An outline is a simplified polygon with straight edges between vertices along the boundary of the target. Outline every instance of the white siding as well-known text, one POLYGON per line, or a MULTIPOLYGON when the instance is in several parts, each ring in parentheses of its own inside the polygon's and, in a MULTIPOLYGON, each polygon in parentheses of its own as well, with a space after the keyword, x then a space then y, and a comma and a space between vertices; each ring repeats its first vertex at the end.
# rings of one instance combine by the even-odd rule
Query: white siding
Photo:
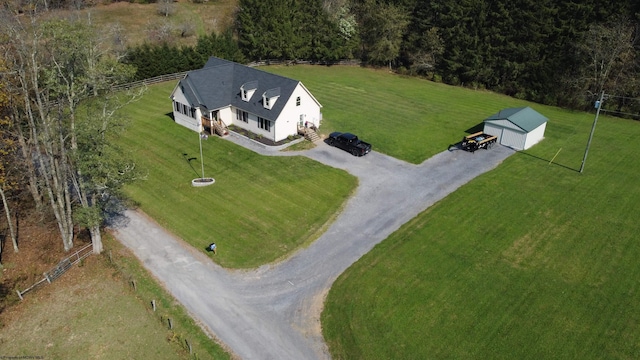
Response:
POLYGON ((531 147, 539 142, 544 138, 544 134, 546 127, 546 122, 541 125, 527 134, 527 137, 524 148, 525 150, 531 147))
POLYGON ((175 102, 186 105, 190 108, 190 104, 179 87, 176 87, 172 96, 173 101, 172 108, 174 119, 176 123, 188 128, 193 131, 200 132, 200 112, 196 110, 196 118, 183 114, 175 110, 175 102))
MULTIPOLYGON (((236 119, 236 108, 232 107, 220 109, 219 117, 228 125, 234 125, 247 130, 276 142, 284 139, 291 135, 296 135, 301 114, 307 122, 318 127, 320 126, 321 118, 320 106, 317 102, 301 84, 299 83, 286 103, 278 118, 271 121, 271 127, 269 132, 258 127, 258 116, 251 113, 248 114, 248 123, 243 122, 236 119), (300 105, 296 106, 298 97, 300 97, 300 105)), ((284 101, 285 99, 281 98, 277 101, 284 101)))
POLYGON ((502 127, 500 127, 488 122, 485 122, 484 127, 484 133, 494 136, 496 136, 500 137, 502 134, 502 127))
POLYGON ((176 112, 174 110, 174 116, 175 122, 196 132, 200 132, 200 123, 195 119, 176 112))
MULTIPOLYGON (((226 125, 235 125, 272 140, 276 142, 284 139, 291 135, 297 134, 297 128, 300 122, 303 126, 305 121, 319 128, 321 121, 321 106, 302 84, 299 82, 289 99, 280 98, 278 101, 287 101, 280 115, 277 119, 269 119, 271 124, 269 132, 259 127, 257 114, 248 113, 248 123, 243 122, 236 119, 236 108, 231 106, 225 107, 218 110, 218 118, 223 121, 226 125), (297 105, 297 98, 300 98, 300 105, 297 105)), ((200 131, 200 116, 199 108, 196 114, 196 119, 178 112, 173 109, 173 113, 175 122, 192 130, 198 132, 200 131)), ((176 87, 172 95, 172 99, 182 104, 189 105, 188 101, 183 94, 181 88, 176 87)))
MULTIPOLYGON (((236 107, 229 108, 231 116, 232 122, 228 122, 223 119, 224 123, 228 125, 233 124, 233 125, 247 130, 257 135, 260 135, 275 142, 275 124, 276 124, 273 120, 265 119, 270 121, 270 127, 269 132, 259 127, 258 116, 252 113, 248 113, 248 121, 246 124, 244 121, 236 119, 236 107)), ((224 112, 227 113, 227 111, 224 112)))
POLYGON ((514 129, 503 128, 502 133, 499 139, 500 144, 511 147, 515 149, 520 150, 524 149, 526 139, 527 135, 525 132, 512 130, 514 129))
POLYGON ((276 123, 275 141, 279 141, 284 139, 290 135, 295 135, 297 132, 297 128, 302 118, 302 126, 306 120, 310 124, 320 127, 321 119, 321 107, 305 88, 299 83, 292 93, 280 115, 276 123), (300 97, 300 106, 297 105, 297 98, 300 97))
POLYGON ((218 115, 218 119, 222 121, 225 125, 229 125, 234 124, 235 116, 235 110, 232 110, 231 106, 230 106, 223 108, 219 109, 218 115))
POLYGON ((179 86, 176 86, 173 93, 172 94, 172 100, 180 102, 184 104, 189 104, 188 100, 187 100, 179 86))
POLYGON ((497 121, 485 122, 484 127, 484 132, 491 135, 498 136, 498 140, 500 144, 520 150, 524 149, 527 134, 508 121, 497 121))
POLYGON ((526 150, 540 141, 544 138, 544 134, 546 127, 546 123, 544 123, 535 129, 528 133, 525 132, 514 124, 507 120, 492 120, 484 123, 484 132, 491 135, 498 136, 498 140, 500 144, 511 147, 518 150, 526 150))

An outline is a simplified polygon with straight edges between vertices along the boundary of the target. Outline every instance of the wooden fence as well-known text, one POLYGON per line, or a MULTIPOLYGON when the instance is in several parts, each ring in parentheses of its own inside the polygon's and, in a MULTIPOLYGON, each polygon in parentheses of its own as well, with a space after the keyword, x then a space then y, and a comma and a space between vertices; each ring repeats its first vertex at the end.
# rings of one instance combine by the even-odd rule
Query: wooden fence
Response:
MULTIPOLYGON (((361 65, 361 61, 357 60, 320 61, 298 60, 259 60, 261 61, 252 62, 245 65, 249 67, 254 67, 272 65, 294 65, 299 64, 322 65, 328 66, 329 65, 335 65, 354 66, 361 65)), ((127 90, 172 80, 182 79, 186 75, 188 71, 157 76, 152 78, 137 81, 125 84, 116 85, 112 87, 113 91, 127 90)))
POLYGON ((111 87, 113 91, 127 90, 139 87, 144 86, 155 84, 167 81, 180 79, 184 77, 187 72, 181 72, 177 73, 162 75, 147 79, 137 81, 125 84, 115 85, 117 86, 111 87))
POLYGON ((36 288, 45 282, 50 283, 55 280, 63 274, 74 265, 89 256, 92 252, 92 244, 88 244, 75 252, 75 253, 59 262, 56 266, 48 271, 43 273, 43 278, 31 286, 26 289, 21 291, 16 289, 16 291, 20 299, 23 300, 23 295, 28 292, 36 288))

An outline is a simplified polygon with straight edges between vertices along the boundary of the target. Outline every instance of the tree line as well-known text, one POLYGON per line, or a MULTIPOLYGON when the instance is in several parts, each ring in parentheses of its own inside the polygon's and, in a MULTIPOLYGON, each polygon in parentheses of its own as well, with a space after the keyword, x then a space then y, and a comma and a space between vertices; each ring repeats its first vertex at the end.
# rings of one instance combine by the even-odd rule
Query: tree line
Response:
POLYGON ((34 207, 36 216, 54 218, 65 251, 72 249, 78 231, 86 229, 92 240, 94 253, 102 252, 101 230, 108 213, 117 209, 123 185, 143 175, 113 140, 125 128, 126 118, 116 110, 140 97, 141 91, 112 93, 112 85, 130 81, 136 69, 119 61, 119 50, 111 45, 109 32, 97 29, 88 19, 69 19, 41 18, 36 14, 24 16, 12 12, 0 10, 0 48, 2 55, 0 62, 0 192, 14 250, 19 250, 15 227, 15 213, 34 207))
POLYGON ((620 113, 635 114, 640 113, 640 103, 628 99, 639 97, 640 2, 629 0, 584 0, 579 2, 552 0, 239 0, 233 28, 220 35, 213 34, 199 39, 196 48, 164 45, 145 45, 130 49, 125 62, 137 66, 139 78, 199 68, 211 54, 235 61, 280 60, 306 60, 330 63, 340 59, 356 59, 369 66, 386 66, 400 73, 424 77, 449 84, 486 89, 535 102, 585 110, 604 91, 622 96, 608 101, 608 106, 620 113))
POLYGON ((244 56, 240 50, 231 30, 230 29, 219 35, 212 33, 210 35, 198 37, 196 46, 179 46, 166 43, 158 44, 152 44, 146 43, 136 47, 130 47, 120 62, 133 66, 136 70, 134 80, 142 80, 157 76, 202 68, 209 57, 213 55, 233 61, 241 63, 246 61, 244 56))
MULTIPOLYGON (((535 102, 578 108, 583 108, 604 90, 629 97, 640 97, 638 77, 640 34, 640 2, 629 0, 588 0, 577 2, 554 0, 340 0, 310 1, 240 0, 236 26, 237 38, 243 53, 250 60, 269 58, 284 59, 313 59, 318 55, 326 61, 336 57, 352 57, 374 66, 388 66, 402 73, 423 76, 451 84, 488 89, 535 102), (309 41, 318 35, 318 28, 325 38, 319 42, 309 41), (315 15, 313 21, 306 17, 310 13, 315 15)), ((618 103, 615 107, 635 114, 640 110, 637 105, 618 103)))

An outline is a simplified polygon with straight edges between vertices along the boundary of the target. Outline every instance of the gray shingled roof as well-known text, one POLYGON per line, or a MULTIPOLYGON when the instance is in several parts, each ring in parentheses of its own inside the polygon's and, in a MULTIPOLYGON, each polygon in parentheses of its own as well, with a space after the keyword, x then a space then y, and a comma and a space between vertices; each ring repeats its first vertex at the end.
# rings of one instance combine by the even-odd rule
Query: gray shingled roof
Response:
POLYGON ((485 119, 484 122, 495 120, 507 120, 525 131, 530 132, 549 120, 546 117, 529 107, 522 107, 520 108, 512 108, 504 109, 497 113, 485 119))
POLYGON ((291 79, 222 59, 211 57, 202 69, 191 71, 178 83, 182 91, 192 107, 203 107, 209 110, 216 110, 230 105, 269 120, 276 120, 283 109, 285 104, 300 81, 291 79), (240 90, 243 85, 248 86, 256 86, 256 91, 248 102, 242 100, 240 90), (262 95, 266 92, 268 96, 281 96, 270 109, 264 108, 262 95))

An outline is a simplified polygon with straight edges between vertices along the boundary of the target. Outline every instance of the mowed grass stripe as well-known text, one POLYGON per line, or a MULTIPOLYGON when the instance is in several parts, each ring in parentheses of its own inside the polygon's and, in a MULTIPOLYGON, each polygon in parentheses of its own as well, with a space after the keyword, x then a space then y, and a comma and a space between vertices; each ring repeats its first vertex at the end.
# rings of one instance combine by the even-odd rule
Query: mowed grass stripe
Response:
MULTIPOLYGON (((638 280, 640 248, 637 241, 638 223, 633 220, 638 211, 640 170, 634 156, 640 148, 637 142, 619 140, 640 136, 640 123, 601 117, 584 175, 523 153, 515 154, 496 170, 476 179, 412 221, 377 247, 339 278, 329 295, 322 324, 334 358, 465 358, 520 359, 563 358, 568 359, 635 358, 640 352, 638 280)), ((581 158, 585 140, 581 145, 566 149, 572 158, 581 158)), ((534 148, 537 152, 553 154, 546 141, 534 148)), ((582 116, 570 120, 581 128, 582 116)), ((564 133, 574 137, 573 130, 564 133)))
POLYGON ((308 243, 318 236, 317 232, 331 220, 355 187, 357 180, 343 171, 330 168, 303 157, 264 157, 215 136, 202 142, 206 176, 214 177, 217 182, 211 187, 193 188, 190 181, 201 176, 201 167, 198 135, 174 123, 166 114, 171 111, 171 102, 168 97, 175 83, 168 83, 150 87, 144 98, 125 109, 132 121, 120 144, 147 173, 146 179, 127 187, 127 192, 144 210, 161 224, 200 250, 213 241, 219 244, 220 252, 215 258, 221 265, 231 267, 253 267, 275 260, 308 243))
POLYGON ((356 67, 316 67, 299 65, 297 66, 277 66, 263 67, 264 70, 295 78, 303 82, 323 105, 323 124, 320 130, 325 135, 332 131, 347 131, 356 133, 364 139, 372 143, 376 150, 413 163, 419 163, 439 152, 446 150, 449 145, 457 142, 484 119, 502 108, 524 106, 525 102, 507 97, 482 91, 457 88, 420 79, 392 76, 387 71, 364 69, 356 67))

